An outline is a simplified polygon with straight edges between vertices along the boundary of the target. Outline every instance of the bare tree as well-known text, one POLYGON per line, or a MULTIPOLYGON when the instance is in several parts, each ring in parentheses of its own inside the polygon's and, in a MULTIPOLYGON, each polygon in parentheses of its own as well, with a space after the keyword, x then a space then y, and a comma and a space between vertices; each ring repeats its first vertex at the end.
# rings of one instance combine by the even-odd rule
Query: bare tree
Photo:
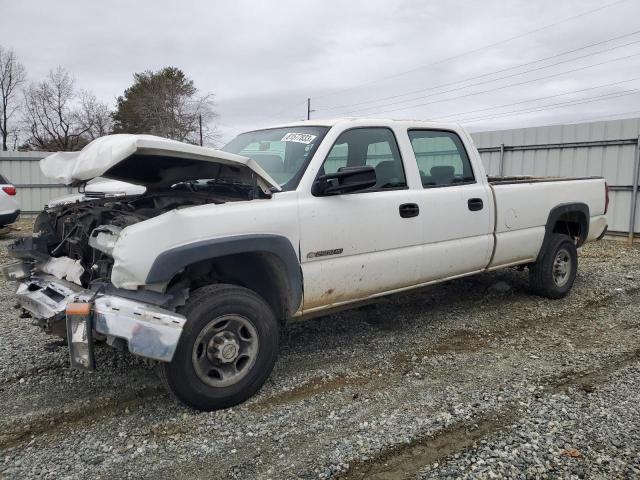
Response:
POLYGON ((220 139, 220 134, 215 123, 214 123, 218 116, 214 109, 215 104, 213 93, 194 98, 189 107, 191 114, 190 118, 194 119, 196 123, 191 131, 187 136, 185 140, 191 143, 199 143, 199 126, 202 125, 202 130, 203 144, 216 147, 220 139))
POLYGON ((200 140, 200 124, 202 127, 203 144, 215 144, 219 137, 214 121, 218 116, 214 109, 214 94, 208 94, 200 96, 196 93, 190 97, 170 91, 166 96, 168 105, 164 110, 158 109, 156 116, 160 124, 159 131, 153 133, 188 143, 198 144, 200 140))
POLYGON ((79 94, 79 105, 74 114, 75 120, 80 130, 84 130, 88 138, 92 140, 110 133, 112 129, 113 122, 111 112, 106 104, 98 101, 94 94, 83 89, 79 94))
MULTIPOLYGON (((25 120, 30 137, 28 142, 35 149, 47 151, 69 151, 81 149, 90 139, 90 131, 95 128, 95 115, 91 113, 87 115, 83 113, 78 113, 77 96, 74 87, 74 81, 68 72, 61 67, 50 71, 45 81, 35 84, 31 84, 25 93, 25 120)), ((96 101, 85 95, 86 106, 91 112, 95 109, 96 101)), ((80 112, 86 108, 81 106, 80 112)))
POLYGON ((10 135, 17 136, 17 130, 14 128, 10 128, 9 122, 13 116, 20 107, 20 103, 16 97, 20 87, 26 81, 26 72, 23 65, 18 61, 13 50, 7 50, 0 46, 0 134, 2 138, 2 150, 7 152, 7 139, 10 135))

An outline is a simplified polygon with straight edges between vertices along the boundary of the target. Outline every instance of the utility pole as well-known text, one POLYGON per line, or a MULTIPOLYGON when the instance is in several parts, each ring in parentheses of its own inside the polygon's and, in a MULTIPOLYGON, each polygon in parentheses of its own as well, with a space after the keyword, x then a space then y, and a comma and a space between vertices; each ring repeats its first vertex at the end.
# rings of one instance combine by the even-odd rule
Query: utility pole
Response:
POLYGON ((199 130, 200 142, 200 146, 203 146, 203 140, 202 121, 202 116, 203 115, 199 114, 199 130))
POLYGON ((310 118, 310 115, 314 110, 311 109, 311 100, 309 97, 307 100, 307 120, 311 119, 310 118))

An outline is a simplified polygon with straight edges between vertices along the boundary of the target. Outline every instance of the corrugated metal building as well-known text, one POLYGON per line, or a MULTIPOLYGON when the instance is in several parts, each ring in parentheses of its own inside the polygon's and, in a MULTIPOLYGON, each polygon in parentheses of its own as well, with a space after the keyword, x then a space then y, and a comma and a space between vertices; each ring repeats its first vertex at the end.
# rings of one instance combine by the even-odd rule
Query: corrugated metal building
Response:
POLYGON ((50 200, 74 192, 74 188, 62 185, 43 175, 39 167, 39 160, 48 154, 48 152, 0 152, 0 172, 17 187, 17 195, 23 214, 35 213, 40 212, 45 204, 50 200))
MULTIPOLYGON (((480 152, 489 175, 527 175, 572 177, 589 176, 604 176, 610 188, 609 229, 611 233, 625 233, 630 231, 633 190, 633 185, 638 185, 638 178, 640 118, 575 124, 547 126, 478 133, 471 135, 480 152)), ((635 232, 640 232, 640 206, 636 195, 635 222, 635 232)))
MULTIPOLYGON (((610 188, 609 230, 614 233, 624 234, 629 232, 632 206, 634 170, 640 162, 638 140, 640 133, 640 118, 576 124, 536 127, 477 133, 471 135, 480 151, 488 175, 577 176, 605 176, 610 188)), ((39 212, 48 200, 74 192, 74 189, 54 183, 40 172, 38 160, 47 154, 38 152, 0 152, 0 172, 11 180, 18 188, 18 197, 24 214, 39 212)), ((636 197, 635 232, 640 233, 640 198, 636 197)), ((637 169, 635 185, 639 185, 637 169)))

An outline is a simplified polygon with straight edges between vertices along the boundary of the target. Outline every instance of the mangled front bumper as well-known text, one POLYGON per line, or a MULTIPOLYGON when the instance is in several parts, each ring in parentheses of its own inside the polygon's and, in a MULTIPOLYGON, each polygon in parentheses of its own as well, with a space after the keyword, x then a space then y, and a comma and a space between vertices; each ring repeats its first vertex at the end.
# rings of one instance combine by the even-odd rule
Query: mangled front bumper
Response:
POLYGON ((94 300, 93 327, 96 331, 109 337, 121 338, 127 341, 129 351, 134 354, 153 359, 168 362, 172 360, 186 320, 183 316, 156 306, 115 296, 103 296, 94 300))
POLYGON ((117 338, 125 341, 131 353, 148 358, 168 362, 172 360, 186 320, 184 316, 148 303, 112 295, 98 295, 93 291, 84 289, 70 282, 45 274, 32 274, 21 282, 16 293, 19 306, 39 320, 65 322, 67 306, 72 303, 90 303, 89 326, 89 339, 97 333, 110 344, 114 344, 117 338))

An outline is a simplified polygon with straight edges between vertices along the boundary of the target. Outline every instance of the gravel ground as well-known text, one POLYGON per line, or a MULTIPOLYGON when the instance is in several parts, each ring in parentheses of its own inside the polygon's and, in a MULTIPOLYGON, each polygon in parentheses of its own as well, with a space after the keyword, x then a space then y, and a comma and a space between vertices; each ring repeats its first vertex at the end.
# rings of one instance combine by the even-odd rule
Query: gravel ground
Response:
MULTIPOLYGON (((0 478, 274 478, 313 478, 376 479, 468 477, 478 478, 623 478, 640 476, 640 247, 605 241, 583 248, 575 290, 564 300, 546 300, 527 293, 527 273, 513 270, 485 274, 386 299, 377 304, 289 326, 283 335, 281 359, 261 392, 245 404, 224 411, 200 413, 176 404, 162 389, 153 365, 106 347, 97 347, 98 370, 90 374, 69 369, 66 348, 22 319, 12 307, 14 286, 0 280, 0 478)), ((6 261, 3 239, 0 261, 6 261)))

